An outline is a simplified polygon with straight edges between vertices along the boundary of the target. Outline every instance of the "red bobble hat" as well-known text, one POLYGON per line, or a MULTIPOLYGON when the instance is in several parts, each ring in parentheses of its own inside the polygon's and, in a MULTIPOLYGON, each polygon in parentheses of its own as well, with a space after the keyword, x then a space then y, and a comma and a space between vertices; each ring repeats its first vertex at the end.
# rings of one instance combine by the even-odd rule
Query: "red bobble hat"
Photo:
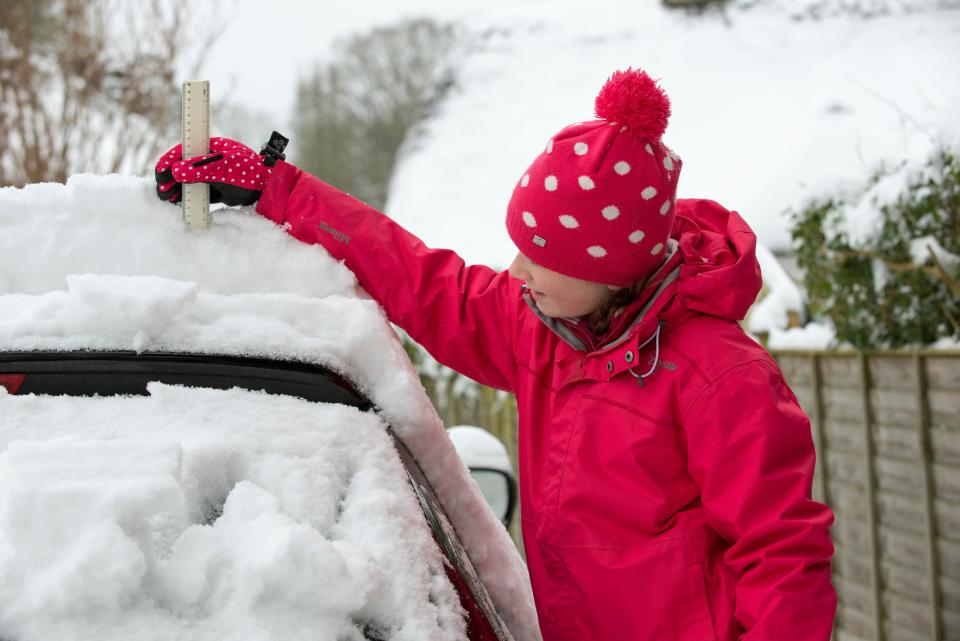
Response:
POLYGON ((682 163, 679 157, 661 142, 670 113, 670 101, 662 89, 644 71, 629 69, 613 73, 595 99, 596 120, 570 125, 554 135, 517 184, 507 208, 507 231, 521 252, 533 262, 564 275, 610 285, 627 286, 647 276, 663 263, 675 213, 676 188, 682 163))

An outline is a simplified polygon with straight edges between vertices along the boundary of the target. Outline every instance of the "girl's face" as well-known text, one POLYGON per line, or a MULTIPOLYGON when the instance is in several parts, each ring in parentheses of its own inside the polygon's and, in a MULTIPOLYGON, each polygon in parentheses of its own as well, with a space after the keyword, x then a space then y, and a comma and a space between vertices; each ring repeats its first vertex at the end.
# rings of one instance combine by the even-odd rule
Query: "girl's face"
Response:
POLYGON ((510 275, 520 280, 524 281, 538 308, 545 316, 557 318, 574 318, 590 314, 609 298, 618 287, 579 279, 561 274, 534 263, 519 252, 508 269, 510 275))

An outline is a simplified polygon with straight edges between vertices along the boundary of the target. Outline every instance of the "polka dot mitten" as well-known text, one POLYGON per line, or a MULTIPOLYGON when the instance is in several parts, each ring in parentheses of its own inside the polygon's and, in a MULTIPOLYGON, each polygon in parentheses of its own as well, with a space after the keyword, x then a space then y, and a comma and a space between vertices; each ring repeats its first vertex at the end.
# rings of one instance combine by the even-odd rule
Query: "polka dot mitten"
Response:
POLYGON ((210 187, 210 202, 233 206, 242 205, 251 205, 257 201, 272 171, 265 163, 268 157, 260 154, 243 144, 227 138, 210 137, 210 153, 187 159, 182 159, 182 144, 177 144, 160 158, 155 167, 158 197, 174 204, 181 199, 182 183, 208 183, 210 187))

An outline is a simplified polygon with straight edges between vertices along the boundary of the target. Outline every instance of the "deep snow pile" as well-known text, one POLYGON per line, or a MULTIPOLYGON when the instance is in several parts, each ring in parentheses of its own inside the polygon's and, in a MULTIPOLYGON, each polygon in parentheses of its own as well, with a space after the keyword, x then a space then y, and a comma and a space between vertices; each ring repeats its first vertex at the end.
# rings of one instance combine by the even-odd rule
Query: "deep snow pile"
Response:
MULTIPOLYGON (((66 185, 42 184, 0 189, 0 350, 93 348, 146 351, 183 351, 272 357, 324 364, 350 378, 376 405, 421 464, 502 616, 517 640, 539 638, 526 570, 507 533, 489 510, 451 444, 403 350, 378 306, 357 291, 354 276, 319 247, 300 244, 273 224, 250 212, 229 209, 215 214, 213 228, 201 233, 186 231, 178 208, 155 199, 153 180, 132 177, 76 175, 66 185)), ((0 442, 9 441, 10 417, 5 408, 20 398, 0 397, 0 442)), ((169 450, 156 450, 158 469, 169 467, 169 450)), ((216 615, 208 609, 194 608, 194 622, 216 615)), ((310 460, 303 458, 300 474, 312 474, 310 460)), ((294 608, 286 619, 296 627, 300 621, 294 608)), ((160 528, 152 536, 165 536, 161 521, 146 520, 160 528)), ((227 601, 213 599, 209 604, 214 610, 227 601)))
POLYGON ((181 388, 153 383, 148 397, 1 397, 0 454, 0 636, 21 641, 60 639, 295 639, 362 640, 365 627, 398 640, 459 639, 465 634, 458 596, 444 576, 443 558, 428 533, 384 426, 375 415, 344 406, 316 403, 235 389, 228 391, 181 388))
POLYGON ((336 294, 352 295, 356 280, 348 270, 326 258, 324 251, 295 242, 258 216, 227 208, 216 213, 214 227, 207 233, 188 233, 184 228, 178 209, 156 199, 153 182, 134 176, 80 174, 70 177, 66 185, 54 183, 33 184, 24 189, 0 188, 0 293, 41 293, 64 289, 66 275, 83 273, 156 276, 197 283, 199 289, 220 294, 259 293, 289 293, 318 298, 336 294))

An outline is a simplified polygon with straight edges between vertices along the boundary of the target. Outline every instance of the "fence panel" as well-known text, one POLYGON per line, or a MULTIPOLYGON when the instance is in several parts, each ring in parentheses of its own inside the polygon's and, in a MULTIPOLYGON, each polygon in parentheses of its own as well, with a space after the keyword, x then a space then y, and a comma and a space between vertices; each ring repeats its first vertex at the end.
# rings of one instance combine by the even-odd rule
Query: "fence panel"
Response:
POLYGON ((840 641, 960 641, 960 354, 949 352, 891 352, 887 353, 805 352, 774 352, 784 374, 809 417, 818 459, 813 495, 831 506, 838 517, 832 532, 837 550, 833 576, 840 600, 834 638, 840 641))

